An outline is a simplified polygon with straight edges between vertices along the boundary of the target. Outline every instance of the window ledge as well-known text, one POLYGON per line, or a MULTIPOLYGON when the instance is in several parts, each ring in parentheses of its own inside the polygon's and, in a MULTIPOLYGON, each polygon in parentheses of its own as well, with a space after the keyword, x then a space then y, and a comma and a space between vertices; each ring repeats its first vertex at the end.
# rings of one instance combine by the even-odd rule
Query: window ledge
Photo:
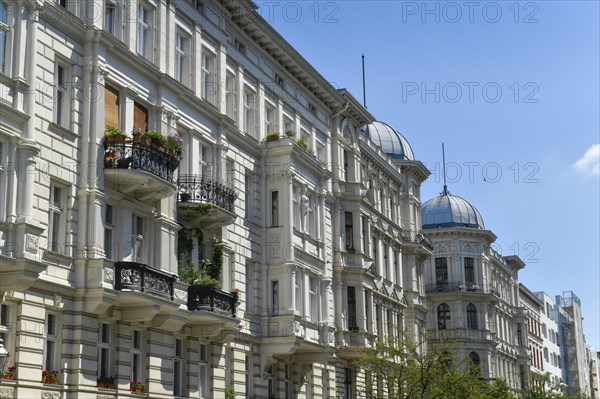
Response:
POLYGON ((74 262, 75 258, 71 256, 52 251, 48 249, 45 249, 44 252, 45 257, 46 257, 50 260, 56 261, 58 265, 60 261, 67 262, 74 262))
POLYGON ((49 130, 53 132, 61 135, 66 136, 72 140, 77 139, 78 135, 74 132, 54 122, 50 122, 49 126, 49 130))

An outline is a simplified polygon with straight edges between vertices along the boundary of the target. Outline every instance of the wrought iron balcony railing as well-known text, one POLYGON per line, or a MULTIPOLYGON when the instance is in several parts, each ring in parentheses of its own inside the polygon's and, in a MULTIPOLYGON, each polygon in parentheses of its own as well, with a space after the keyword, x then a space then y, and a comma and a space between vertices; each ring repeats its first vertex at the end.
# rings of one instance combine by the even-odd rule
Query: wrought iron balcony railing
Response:
POLYGON ((430 250, 434 249, 433 243, 422 231, 414 232, 402 232, 402 237, 404 242, 408 243, 417 244, 421 245, 430 250))
POLYGON ((221 313, 236 318, 236 311, 237 301, 235 297, 232 293, 228 293, 214 287, 202 285, 194 285, 188 287, 188 310, 203 310, 217 313, 221 313))
POLYGON ((202 203, 215 205, 229 212, 234 213, 234 204, 239 194, 237 190, 221 182, 209 177, 194 175, 180 175, 178 182, 178 186, 179 198, 181 202, 202 203))
POLYGON ((488 285, 482 285, 470 282, 452 282, 454 283, 436 284, 429 284, 425 286, 426 293, 434 293, 457 292, 467 292, 488 294, 492 294, 497 295, 497 291, 492 287, 488 285))
POLYGON ((174 176, 174 172, 178 168, 180 161, 179 157, 159 147, 155 147, 142 142, 134 141, 127 139, 122 142, 112 142, 104 141, 104 169, 118 169, 141 170, 151 173, 171 183, 175 183, 174 176))
POLYGON ((148 293, 173 300, 173 289, 175 280, 175 276, 166 273, 152 268, 147 265, 135 262, 115 262, 115 289, 118 290, 128 289, 148 293))

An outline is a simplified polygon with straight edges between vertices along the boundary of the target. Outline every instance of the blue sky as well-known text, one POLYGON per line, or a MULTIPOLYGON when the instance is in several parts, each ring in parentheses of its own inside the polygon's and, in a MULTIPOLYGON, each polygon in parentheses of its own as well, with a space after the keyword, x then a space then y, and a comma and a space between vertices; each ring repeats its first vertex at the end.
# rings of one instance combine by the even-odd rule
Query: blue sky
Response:
POLYGON ((337 87, 349 89, 357 98, 362 99, 361 53, 366 55, 367 107, 378 119, 392 125, 408 139, 415 154, 433 173, 422 187, 422 201, 429 199, 441 192, 441 142, 445 142, 450 192, 468 199, 481 213, 487 227, 498 236, 496 249, 504 255, 517 254, 528 263, 519 279, 533 291, 545 290, 551 297, 571 289, 582 299, 587 344, 600 347, 600 247, 600 178, 598 174, 599 112, 599 3, 595 1, 502 1, 448 2, 426 1, 257 1, 262 14, 323 76, 337 87))

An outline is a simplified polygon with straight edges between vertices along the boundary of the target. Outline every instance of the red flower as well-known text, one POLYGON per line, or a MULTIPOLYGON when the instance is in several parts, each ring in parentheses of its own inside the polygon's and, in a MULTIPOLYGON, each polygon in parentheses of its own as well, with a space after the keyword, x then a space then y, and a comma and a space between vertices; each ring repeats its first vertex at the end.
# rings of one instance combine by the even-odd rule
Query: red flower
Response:
POLYGON ((42 374, 45 375, 47 375, 51 373, 47 370, 43 370, 42 374))

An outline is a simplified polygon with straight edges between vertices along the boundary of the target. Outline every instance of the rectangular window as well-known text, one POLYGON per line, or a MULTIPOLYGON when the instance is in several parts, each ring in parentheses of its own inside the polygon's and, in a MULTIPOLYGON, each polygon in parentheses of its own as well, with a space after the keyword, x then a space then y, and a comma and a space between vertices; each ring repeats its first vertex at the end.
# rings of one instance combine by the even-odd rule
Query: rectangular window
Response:
POLYGON ((372 235, 372 256, 374 263, 375 268, 379 274, 379 266, 377 249, 378 245, 378 242, 374 235, 373 237, 372 235))
POLYGON ((439 286, 448 285, 448 275, 447 258, 435 258, 436 284, 439 286))
POLYGON ((277 127, 275 113, 275 107, 269 103, 265 101, 265 119, 264 134, 265 136, 269 134, 277 131, 277 127))
POLYGON ((138 8, 137 23, 137 52, 142 56, 150 60, 152 56, 152 11, 145 6, 140 4, 138 8))
POLYGON ((278 314, 279 306, 279 282, 277 281, 272 281, 272 291, 271 289, 272 297, 272 302, 271 300, 272 308, 272 312, 273 316, 278 314))
POLYGON ((0 1, 0 73, 5 73, 7 64, 7 56, 8 38, 10 31, 8 20, 8 5, 5 1, 0 1))
POLYGON ((132 234, 131 238, 132 248, 132 260, 136 262, 142 262, 143 256, 144 225, 144 219, 141 217, 134 214, 132 217, 132 234))
POLYGON ((66 65, 56 62, 55 69, 55 82, 54 105, 54 119, 55 123, 63 127, 68 128, 70 127, 70 102, 69 93, 67 85, 67 79, 70 74, 69 69, 66 65))
POLYGON ((353 228, 353 216, 351 212, 345 212, 345 226, 346 246, 346 250, 354 250, 354 241, 353 237, 354 233, 353 228))
POLYGON ((175 350, 173 364, 173 396, 182 396, 183 392, 183 369, 182 371, 183 363, 183 357, 182 340, 178 339, 175 339, 175 350))
POLYGON ((57 353, 58 339, 58 332, 57 319, 56 315, 51 314, 47 314, 45 327, 46 331, 46 337, 44 359, 44 369, 50 371, 50 372, 58 370, 58 362, 56 357, 57 353))
POLYGON ((190 55, 189 46, 190 40, 189 36, 180 31, 176 32, 175 45, 175 79, 182 83, 186 85, 189 83, 189 61, 190 60, 189 53, 190 55))
POLYGON ((134 102, 134 129, 138 129, 142 132, 148 132, 148 119, 149 115, 148 108, 137 102, 134 102))
POLYGON ((284 113, 283 121, 285 134, 289 136, 295 131, 293 119, 287 115, 285 114, 284 113))
POLYGON ((252 359, 251 355, 246 355, 245 358, 245 393, 246 397, 250 397, 252 393, 252 359))
POLYGON ((66 8, 66 6, 67 0, 55 0, 55 3, 62 7, 66 8))
POLYGON ((395 278, 395 282, 400 285, 402 284, 401 277, 401 273, 399 265, 398 252, 395 250, 393 250, 393 258, 395 278))
POLYGON ((388 339, 394 336, 394 323, 393 314, 392 310, 388 309, 387 312, 386 316, 386 320, 388 331, 387 330, 388 339))
POLYGON ((227 70, 226 75, 226 115, 232 119, 237 121, 237 82, 235 73, 233 71, 227 70))
POLYGON ((387 244, 383 244, 383 271, 384 277, 389 279, 390 278, 389 269, 388 256, 389 248, 387 244))
POLYGON ((117 10, 118 10, 117 5, 114 1, 110 0, 106 0, 105 4, 104 23, 104 28, 110 35, 115 35, 116 30, 117 10))
POLYGON ((364 294, 365 296, 364 300, 365 306, 366 329, 366 331, 371 332, 372 328, 371 308, 370 303, 370 298, 368 290, 364 290, 364 294))
POLYGON ((244 131, 248 134, 255 138, 256 138, 256 95, 255 91, 246 86, 244 93, 244 131))
POLYGON ((104 323, 100 323, 99 330, 98 357, 98 366, 97 377, 102 378, 111 377, 110 360, 111 338, 111 329, 109 324, 104 323))
POLYGON ((344 398, 347 399, 354 399, 353 384, 353 370, 350 368, 345 368, 344 388, 344 398))
POLYGON ((367 218, 368 217, 365 216, 361 217, 361 222, 362 244, 362 253, 366 255, 367 254, 368 242, 367 226, 368 226, 367 218))
POLYGON ((107 85, 104 89, 104 106, 105 126, 112 126, 120 129, 120 106, 119 91, 107 85))
POLYGON ((279 226, 279 206, 278 195, 278 191, 272 191, 271 194, 271 226, 276 227, 274 226, 279 226))
POLYGON ((204 344, 200 344, 200 352, 199 375, 199 390, 200 398, 205 399, 209 398, 209 373, 208 350, 208 346, 204 344))
MULTIPOLYGON (((15 352, 11 351, 12 339, 11 335, 14 331, 13 324, 11 321, 11 307, 5 303, 0 306, 0 338, 3 340, 5 349, 9 352, 9 356, 13 358, 15 357, 10 355, 15 352)), ((8 358, 6 367, 10 366, 13 362, 8 358)))
POLYGON ((355 287, 349 286, 347 289, 347 301, 348 319, 348 323, 349 331, 354 332, 358 332, 357 318, 356 307, 356 298, 355 287))
POLYGON ((251 171, 246 170, 244 181, 244 187, 245 191, 244 195, 244 199, 245 219, 252 219, 253 212, 252 211, 253 207, 253 203, 252 201, 254 189, 253 182, 253 175, 251 171))
POLYGON ((52 252, 64 253, 65 238, 66 210, 66 189, 58 186, 52 183, 50 186, 49 220, 48 236, 49 247, 52 252))
POLYGON ((464 262, 465 282, 468 288, 469 288, 475 284, 474 265, 474 258, 470 257, 466 257, 464 258, 464 262))
POLYGON ((317 211, 316 196, 312 194, 308 196, 307 211, 308 212, 307 219, 308 224, 307 228, 307 232, 314 238, 318 238, 316 226, 316 209, 317 211))
POLYGON ((106 204, 105 208, 105 212, 104 225, 105 223, 104 232, 104 247, 105 257, 108 259, 113 259, 113 242, 114 220, 114 210, 112 205, 106 204))
POLYGON ((141 331, 134 330, 132 335, 132 339, 131 360, 131 381, 142 381, 142 343, 142 335, 141 331))
POLYGON ((309 307, 310 312, 309 317, 312 322, 318 322, 319 317, 318 306, 318 283, 316 277, 309 277, 309 303, 310 309, 309 307))
POLYGON ((216 56, 207 49, 203 47, 202 54, 202 98, 203 98, 212 104, 216 104, 217 85, 216 84, 216 71, 215 67, 216 61, 216 56))
POLYGON ((296 186, 293 186, 293 225, 295 229, 301 230, 302 226, 301 225, 301 220, 300 197, 300 188, 296 186))

